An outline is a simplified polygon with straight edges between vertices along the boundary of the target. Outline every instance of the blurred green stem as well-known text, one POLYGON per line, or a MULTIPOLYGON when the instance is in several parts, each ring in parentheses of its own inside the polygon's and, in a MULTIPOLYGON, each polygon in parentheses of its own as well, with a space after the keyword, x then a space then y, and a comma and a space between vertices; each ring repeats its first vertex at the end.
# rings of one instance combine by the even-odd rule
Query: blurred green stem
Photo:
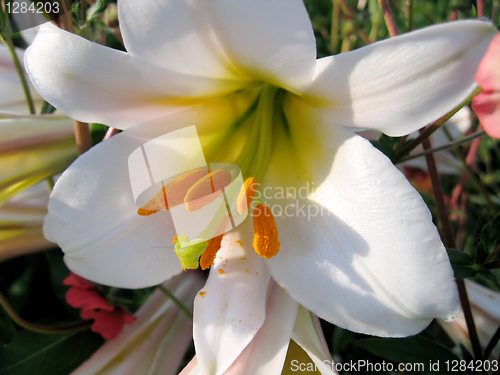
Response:
POLYGON ((492 10, 492 14, 491 18, 493 23, 496 24, 497 24, 496 20, 498 15, 498 10, 499 12, 500 5, 495 2, 494 2, 492 10))
MULTIPOLYGON (((478 191, 482 194, 486 201, 488 205, 495 215, 498 215, 500 212, 491 199, 487 189, 466 161, 464 157, 459 151, 453 150, 454 155, 460 160, 467 174, 471 180, 478 191)), ((446 127, 442 127, 443 130, 448 139, 454 143, 454 139, 453 138, 446 127)), ((477 134, 482 133, 486 133, 483 131, 475 133, 477 134)))
MULTIPOLYGON (((429 174, 431 181, 435 199, 437 206, 445 241, 448 247, 456 248, 456 245, 451 224, 445 202, 438 173, 433 154, 429 154, 425 156, 426 158, 429 174)), ((458 280, 456 280, 460 301, 466 322, 474 354, 476 360, 482 360, 483 356, 482 355, 481 348, 470 305, 464 281, 462 278, 458 280)), ((429 139, 426 137, 422 143, 424 150, 428 150, 431 148, 429 139)))
MULTIPOLYGON (((455 140, 451 139, 449 144, 444 145, 439 147, 433 148, 423 152, 417 154, 413 154, 406 157, 400 159, 398 162, 399 163, 405 162, 414 159, 430 154, 450 149, 469 142, 470 141, 483 136, 486 134, 484 130, 482 130, 466 137, 459 139, 455 140)), ((443 129, 447 134, 448 132, 444 126, 443 129)))
POLYGON ((494 335, 492 337, 485 350, 485 354, 484 357, 486 360, 490 356, 494 348, 499 341, 500 339, 500 326, 499 326, 496 331, 494 335))
MULTIPOLYGON (((346 1, 347 0, 337 0, 345 15, 349 18, 353 20, 356 20, 356 16, 355 12, 350 9, 346 1)), ((370 44, 373 42, 364 31, 361 27, 360 25, 357 29, 357 32, 359 36, 366 44, 370 44)))
POLYGON ((331 24, 330 46, 332 54, 334 54, 338 53, 339 35, 340 10, 340 5, 338 0, 333 0, 332 18, 331 23, 331 24))
POLYGON ((490 262, 482 265, 486 269, 495 269, 500 268, 500 260, 496 260, 498 261, 490 262))
POLYGON ((6 12, 2 14, 2 26, 1 24, 2 32, 2 40, 7 46, 12 57, 12 59, 20 79, 26 99, 28 107, 30 114, 36 114, 34 103, 26 78, 24 70, 15 51, 15 49, 12 38, 9 31, 8 22, 8 17, 6 12))
POLYGON ((393 160, 395 164, 399 162, 404 156, 410 152, 420 144, 437 130, 444 124, 462 108, 470 102, 475 95, 482 91, 482 89, 478 87, 472 94, 467 97, 467 99, 454 109, 443 116, 434 122, 427 126, 427 128, 414 140, 400 150, 396 155, 393 160))
POLYGON ((393 17, 388 0, 379 0, 379 2, 383 11, 384 18, 389 32, 389 35, 392 37, 399 35, 398 31, 397 26, 393 17))
POLYGON ((83 23, 85 24, 87 19, 87 4, 86 0, 81 0, 81 15, 83 23))
POLYGON ((194 319, 192 314, 177 297, 164 287, 161 285, 159 285, 158 288, 174 302, 190 319, 194 319))
POLYGON ((408 2, 408 31, 412 31, 413 29, 413 0, 407 0, 408 2))
POLYGON ((8 302, 4 295, 0 291, 0 305, 13 321, 20 326, 28 330, 44 334, 58 334, 69 333, 74 332, 74 333, 88 329, 93 323, 93 321, 83 321, 79 323, 63 326, 55 327, 47 326, 31 323, 25 320, 19 316, 8 302))
MULTIPOLYGON (((90 129, 89 124, 75 120, 74 121, 75 138, 80 156, 92 147, 92 143, 90 133, 90 129)), ((62 0, 61 2, 65 12, 63 16, 61 17, 64 29, 70 33, 74 33, 73 21, 72 14, 72 10, 70 6, 67 10, 65 0, 62 0)))

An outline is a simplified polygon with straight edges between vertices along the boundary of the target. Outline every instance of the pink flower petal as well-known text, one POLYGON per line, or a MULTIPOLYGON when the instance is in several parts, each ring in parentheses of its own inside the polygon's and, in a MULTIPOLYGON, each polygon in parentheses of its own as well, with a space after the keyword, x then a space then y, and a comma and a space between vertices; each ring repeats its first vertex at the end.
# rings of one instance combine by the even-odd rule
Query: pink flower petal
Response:
POLYGON ((77 287, 73 287, 66 293, 66 299, 68 304, 76 308, 80 308, 83 310, 90 310, 101 309, 109 311, 113 311, 114 307, 96 290, 91 290, 81 289, 77 287))
POLYGON ((74 286, 83 289, 95 289, 95 285, 91 283, 91 282, 84 278, 79 276, 72 272, 70 272, 70 274, 67 278, 63 280, 63 285, 74 286))
POLYGON ((93 332, 100 333, 105 339, 110 340, 114 338, 122 331, 124 324, 131 324, 135 320, 127 311, 120 307, 118 307, 111 311, 101 310, 95 313, 95 321, 91 328, 93 332))
POLYGON ((475 96, 472 101, 472 107, 488 135, 494 138, 500 138, 500 91, 498 92, 482 92, 475 96))
POLYGON ((479 66, 475 76, 475 81, 485 92, 500 91, 500 34, 497 34, 491 42, 479 66))

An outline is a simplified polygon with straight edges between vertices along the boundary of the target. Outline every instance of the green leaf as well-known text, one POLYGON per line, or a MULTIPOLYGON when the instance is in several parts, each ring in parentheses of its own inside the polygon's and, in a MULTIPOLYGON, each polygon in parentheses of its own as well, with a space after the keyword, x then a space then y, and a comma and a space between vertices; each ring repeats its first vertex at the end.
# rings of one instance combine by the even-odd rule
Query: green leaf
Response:
POLYGON ((3 375, 65 375, 69 373, 90 357, 90 356, 102 343, 100 336, 88 331, 82 332, 75 334, 53 335, 47 334, 40 334, 24 330, 17 333, 12 340, 1 348, 0 353, 0 373, 3 375))
POLYGON ((450 248, 446 248, 450 261, 452 264, 461 265, 472 265, 473 263, 473 259, 467 253, 450 248))
POLYGON ((98 0, 88 11, 87 21, 89 21, 95 18, 101 13, 105 11, 109 4, 110 0, 98 0))
POLYGON ((478 273, 486 279, 491 282, 498 288, 500 289, 500 282, 498 278, 495 273, 494 273, 489 270, 482 270, 478 272, 478 273))
POLYGON ((494 250, 500 243, 500 215, 497 215, 491 223, 486 225, 482 228, 479 245, 477 247, 475 258, 476 262, 481 264, 484 263, 490 252, 494 250))
POLYGON ((380 151, 386 155, 386 156, 392 160, 393 158, 394 160, 395 154, 394 149, 386 144, 376 140, 370 140, 370 141, 374 147, 376 147, 380 151))
POLYGON ((456 250, 455 249, 447 248, 448 255, 453 269, 455 278, 462 279, 472 277, 476 275, 476 267, 472 258, 467 253, 456 250))
MULTIPOLYGON (((449 375, 444 361, 451 360, 458 360, 458 357, 450 350, 444 346, 436 342, 420 336, 413 336, 408 338, 394 339, 372 338, 361 340, 361 344, 371 353, 395 362, 416 364, 417 363, 422 363, 423 370, 419 370, 420 374, 436 375, 438 374, 449 375), (435 366, 431 368, 431 363, 435 366)), ((454 372, 454 374, 466 374, 463 372, 454 372)))
POLYGON ((355 343, 355 334, 347 330, 343 329, 339 327, 335 327, 333 332, 332 339, 332 351, 334 355, 338 355, 348 348, 348 346, 355 343))

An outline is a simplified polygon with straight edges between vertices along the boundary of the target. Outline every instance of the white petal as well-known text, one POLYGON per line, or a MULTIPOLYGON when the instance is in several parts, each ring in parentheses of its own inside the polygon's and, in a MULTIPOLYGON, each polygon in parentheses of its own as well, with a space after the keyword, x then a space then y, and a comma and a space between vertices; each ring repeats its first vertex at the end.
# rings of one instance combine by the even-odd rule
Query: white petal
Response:
POLYGON ((298 303, 282 290, 280 286, 273 281, 271 284, 267 299, 266 310, 266 318, 264 324, 259 330, 257 334, 233 364, 225 373, 225 375, 258 375, 281 374, 285 360, 292 331, 297 315, 298 303))
POLYGON ((370 45, 354 51, 318 60, 314 82, 307 93, 323 103, 329 109, 324 113, 339 125, 349 127, 377 129, 391 136, 399 136, 410 133, 437 119, 452 109, 465 99, 475 89, 474 76, 478 65, 496 31, 489 22, 471 20, 446 23, 426 28, 370 45))
POLYGON ((189 74, 226 79, 234 78, 259 80, 289 88, 294 91, 309 83, 313 77, 316 54, 314 34, 304 5, 301 0, 279 1, 256 0, 249 2, 241 0, 220 0, 208 2, 179 0, 138 2, 131 0, 124 0, 118 3, 122 31, 126 47, 130 54, 147 60, 164 67, 189 74))
POLYGON ((292 339, 305 351, 323 375, 328 374, 336 374, 336 372, 332 371, 332 358, 324 341, 324 337, 319 337, 323 335, 316 330, 322 327, 316 327, 312 319, 311 313, 301 305, 299 308, 292 335, 292 339))
POLYGON ((255 80, 261 80, 297 92, 310 83, 314 73, 316 53, 316 44, 311 24, 306 10, 302 0, 254 0, 250 2, 245 0, 217 0, 206 3, 207 15, 215 31, 225 50, 233 61, 255 80))
MULTIPOLYGON (((191 340, 192 322, 162 291, 156 290, 134 316, 138 319, 134 323, 124 326, 123 330, 115 339, 108 341, 85 362, 72 373, 72 375, 86 374, 119 375, 147 374, 156 375, 175 374, 184 354, 191 340), (175 345, 171 344, 175 341, 175 345)), ((195 295, 202 284, 202 280, 197 274, 188 272, 180 275, 163 285, 188 307, 190 308, 195 295)))
MULTIPOLYGON (((293 144, 300 163, 308 167, 303 173, 298 163, 287 170, 285 161, 275 156, 268 176, 309 176, 309 199, 271 201, 272 205, 296 204, 297 208, 283 209, 284 215, 277 220, 281 250, 269 263, 273 277, 297 301, 320 317, 349 330, 383 336, 403 336, 417 333, 426 327, 434 317, 449 320, 456 315, 458 308, 457 292, 448 258, 427 208, 419 195, 389 160, 366 140, 340 127, 317 124, 313 111, 298 111, 299 105, 292 100, 286 107, 290 128, 290 137, 301 139, 293 144), (306 128, 300 124, 316 124, 306 128), (296 210, 304 204, 305 211, 296 210)), ((290 177, 275 181, 276 186, 286 187, 290 177)))
POLYGON ((196 297, 194 313, 194 339, 197 358, 203 374, 223 374, 231 365, 247 346, 264 323, 266 315, 266 297, 270 279, 270 274, 261 258, 256 254, 252 247, 253 233, 251 220, 246 220, 243 224, 224 236, 221 249, 217 255, 215 263, 211 268, 210 275, 206 285, 196 297))
POLYGON ((172 238, 176 236, 170 214, 164 211, 145 217, 137 215, 137 208, 132 193, 128 169, 128 158, 132 151, 142 144, 142 140, 129 136, 126 132, 117 135, 97 145, 75 161, 63 174, 55 186, 48 205, 49 212, 44 225, 44 233, 48 239, 59 244, 65 253, 65 262, 72 271, 90 280, 103 284, 127 288, 139 288, 160 283, 181 271, 178 259, 173 250, 172 238))
POLYGON ((231 63, 220 47, 203 13, 203 5, 184 0, 148 1, 121 0, 118 4, 120 27, 126 49, 131 55, 148 61, 156 65, 187 74, 218 78, 235 78, 229 70, 231 63))
POLYGON ((122 129, 141 122, 173 112, 179 106, 188 104, 193 105, 214 95, 224 93, 234 89, 232 85, 226 86, 220 81, 190 76, 154 66, 145 61, 136 59, 123 52, 92 43, 82 38, 59 29, 49 23, 41 26, 41 31, 26 52, 25 61, 28 73, 34 85, 47 101, 72 118, 86 122, 98 122, 122 129))

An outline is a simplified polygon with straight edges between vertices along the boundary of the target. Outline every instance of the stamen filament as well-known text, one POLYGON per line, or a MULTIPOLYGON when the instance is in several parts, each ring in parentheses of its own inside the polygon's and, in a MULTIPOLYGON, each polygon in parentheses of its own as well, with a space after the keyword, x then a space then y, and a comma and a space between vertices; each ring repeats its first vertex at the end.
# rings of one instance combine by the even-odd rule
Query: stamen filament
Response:
POLYGON ((237 210, 240 215, 244 215, 248 210, 251 204, 257 188, 257 182, 255 178, 251 177, 245 181, 237 198, 237 210), (246 200, 246 206, 244 205, 246 200))

